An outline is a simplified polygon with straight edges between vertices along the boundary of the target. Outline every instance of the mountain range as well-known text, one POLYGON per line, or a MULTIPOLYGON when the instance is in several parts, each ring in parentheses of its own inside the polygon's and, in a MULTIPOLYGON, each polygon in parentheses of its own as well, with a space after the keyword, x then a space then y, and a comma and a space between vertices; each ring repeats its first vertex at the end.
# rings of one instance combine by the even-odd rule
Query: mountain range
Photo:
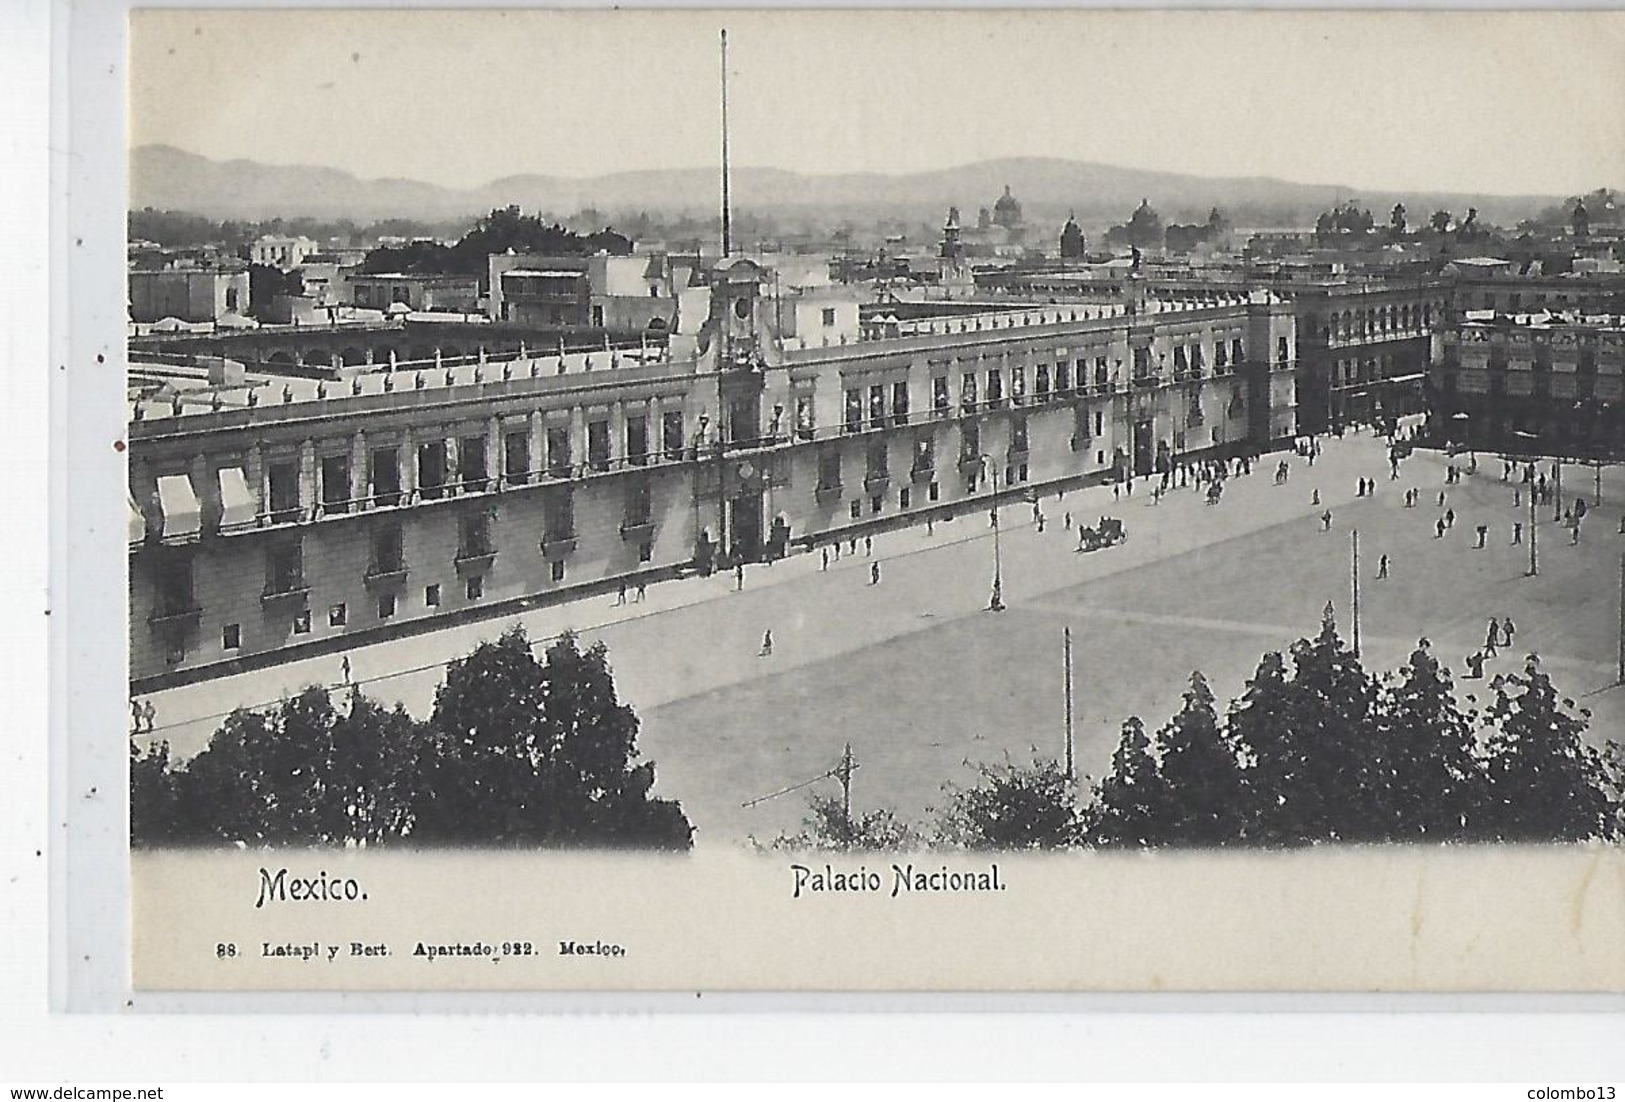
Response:
MULTIPOLYGON (((1412 224, 1421 224, 1433 210, 1478 208, 1482 220, 1509 226, 1561 200, 1560 196, 1398 192, 1339 184, 1302 184, 1266 177, 1205 177, 1050 158, 1004 158, 928 172, 893 175, 870 173, 815 175, 768 168, 740 167, 732 170, 732 198, 737 211, 823 222, 865 218, 938 221, 949 205, 958 205, 968 224, 1009 185, 1030 221, 1059 221, 1074 211, 1083 222, 1123 221, 1144 197, 1169 221, 1201 220, 1216 205, 1238 225, 1303 226, 1338 201, 1355 198, 1383 223, 1394 202, 1405 202, 1412 224)), ((581 179, 526 173, 464 190, 399 178, 365 179, 329 167, 265 164, 249 160, 215 160, 166 145, 144 145, 131 150, 130 208, 181 211, 217 219, 347 218, 363 224, 390 218, 435 222, 470 218, 512 204, 560 218, 589 207, 623 219, 644 210, 653 215, 709 217, 717 208, 718 174, 715 169, 634 170, 581 179)))

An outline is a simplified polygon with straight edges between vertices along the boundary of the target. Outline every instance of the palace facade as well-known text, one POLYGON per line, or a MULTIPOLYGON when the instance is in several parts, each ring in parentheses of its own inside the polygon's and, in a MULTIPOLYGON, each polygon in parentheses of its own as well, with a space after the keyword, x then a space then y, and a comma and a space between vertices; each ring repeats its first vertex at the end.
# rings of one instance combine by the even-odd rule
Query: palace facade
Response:
POLYGON ((979 310, 852 327, 836 305, 817 304, 817 321, 789 334, 767 270, 738 259, 711 273, 704 325, 661 348, 384 361, 278 377, 223 360, 131 369, 167 372, 169 384, 133 403, 130 439, 131 676, 140 691, 314 648, 348 646, 457 619, 491 615, 635 581, 773 557, 873 530, 987 507, 989 500, 1168 469, 1188 459, 1264 449, 1296 433, 1294 307, 1266 290, 1211 294, 1186 302, 1155 299, 1133 278, 1118 303, 1083 305, 989 302, 979 310))

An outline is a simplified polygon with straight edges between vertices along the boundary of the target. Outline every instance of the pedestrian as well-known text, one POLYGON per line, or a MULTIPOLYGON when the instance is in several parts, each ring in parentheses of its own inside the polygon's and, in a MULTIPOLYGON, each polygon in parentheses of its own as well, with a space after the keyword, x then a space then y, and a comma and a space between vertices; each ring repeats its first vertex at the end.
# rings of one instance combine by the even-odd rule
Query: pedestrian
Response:
POLYGON ((1521 522, 1513 522, 1512 545, 1519 545, 1522 541, 1522 528, 1523 526, 1521 522))
POLYGON ((130 700, 132 716, 132 734, 137 734, 141 733, 142 729, 144 714, 142 703, 139 699, 133 698, 130 700))
POLYGON ((143 704, 143 713, 145 724, 145 732, 151 734, 155 731, 156 709, 155 704, 148 698, 143 704))
POLYGON ((864 554, 868 556, 872 555, 872 537, 868 536, 864 536, 864 554))
POLYGON ((348 685, 351 681, 351 665, 348 655, 341 656, 341 668, 342 682, 348 685))
POLYGON ((1040 512, 1037 517, 1037 530, 1040 534, 1044 532, 1046 523, 1045 515, 1040 512))
POLYGON ((934 518, 928 514, 927 519, 927 535, 929 536, 934 535, 934 518))
POLYGON ((1488 525, 1481 524, 1476 527, 1477 542, 1475 546, 1476 549, 1483 549, 1486 545, 1488 525))
POLYGON ((841 554, 841 542, 837 539, 833 545, 833 560, 837 562, 840 560, 841 554))
POLYGON ((1580 531, 1580 523, 1576 520, 1570 525, 1571 537, 1571 545, 1577 545, 1579 541, 1580 531))
POLYGON ((1382 554, 1379 558, 1377 577, 1378 581, 1389 577, 1389 558, 1387 554, 1382 554))
POLYGON ((1445 532, 1445 523, 1442 517, 1439 517, 1436 522, 1436 539, 1442 539, 1445 532))
POLYGON ((880 581, 880 563, 877 561, 871 563, 870 574, 870 585, 878 585, 880 581))
POLYGON ((1411 506, 1416 507, 1420 499, 1420 494, 1419 487, 1414 487, 1411 491, 1411 506))
POLYGON ((1455 516, 1453 508, 1446 510, 1445 519, 1445 525, 1447 529, 1453 529, 1453 527, 1455 516))
POLYGON ((1038 502, 1035 500, 1032 504, 1032 513, 1034 522, 1037 523, 1041 518, 1041 508, 1038 502))
POLYGON ((623 606, 627 604, 627 582, 623 579, 618 582, 617 598, 615 602, 616 606, 623 606))
POLYGON ((1515 625, 1509 616, 1503 617, 1502 636, 1505 646, 1510 649, 1513 645, 1515 630, 1515 625))
POLYGON ((1315 488, 1312 492, 1312 505, 1317 506, 1321 504, 1318 488, 1315 488))
POLYGON ((850 537, 848 543, 848 551, 849 555, 855 556, 857 552, 857 542, 856 537, 850 537))
POLYGON ((743 562, 735 564, 734 574, 735 572, 736 591, 742 591, 744 579, 744 571, 743 562))
POLYGON ((1064 529, 1070 532, 1072 525, 1072 517, 1069 511, 1064 514, 1064 529))
POLYGON ((759 656, 764 657, 771 656, 773 652, 773 641, 771 629, 766 629, 764 633, 762 640, 759 656))
MULTIPOLYGON (((1113 482, 1113 491, 1114 501, 1120 500, 1120 487, 1119 483, 1113 482)), ((1622 531, 1625 531, 1625 516, 1622 516, 1622 531)))
POLYGON ((1486 652, 1492 657, 1496 654, 1500 639, 1500 630, 1498 621, 1492 616, 1488 623, 1485 647, 1486 652))
POLYGON ((1365 481, 1363 477, 1358 480, 1357 487, 1357 497, 1363 497, 1365 493, 1365 481))
POLYGON ((1506 484, 1509 481, 1511 468, 1511 464, 1507 461, 1503 459, 1503 471, 1501 477, 1501 481, 1506 484))
POLYGON ((1517 508, 1521 506, 1521 493, 1520 489, 1515 487, 1514 492, 1514 508, 1517 508))
POLYGON ((1486 657, 1483 652, 1472 652, 1467 656, 1465 661, 1468 668, 1467 679, 1482 679, 1484 662, 1486 657))
POLYGON ((1440 508, 1445 507, 1447 494, 1443 491, 1438 494, 1437 505, 1440 508))
POLYGON ((1325 510, 1321 516, 1323 527, 1323 531, 1329 531, 1333 517, 1330 510, 1325 510))
POLYGON ((635 603, 643 603, 646 596, 647 583, 645 579, 640 578, 636 584, 635 599, 635 603))
POLYGON ((827 546, 821 549, 821 571, 827 571, 829 564, 829 552, 827 546))

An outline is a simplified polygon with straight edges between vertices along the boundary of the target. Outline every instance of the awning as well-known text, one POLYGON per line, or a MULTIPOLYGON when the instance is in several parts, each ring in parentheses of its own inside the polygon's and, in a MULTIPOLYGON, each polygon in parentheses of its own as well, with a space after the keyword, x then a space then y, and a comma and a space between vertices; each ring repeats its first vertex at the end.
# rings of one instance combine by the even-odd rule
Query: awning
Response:
POLYGON ((249 490, 243 469, 239 467, 223 467, 217 471, 222 509, 220 524, 223 529, 230 529, 252 525, 256 517, 257 507, 254 497, 249 490))
POLYGON ((132 499, 127 498, 128 512, 128 542, 133 544, 142 542, 146 537, 146 521, 144 515, 132 499))
POLYGON ((197 535, 200 528, 200 514, 199 505, 188 474, 161 476, 156 480, 162 517, 160 529, 162 537, 169 539, 197 535))

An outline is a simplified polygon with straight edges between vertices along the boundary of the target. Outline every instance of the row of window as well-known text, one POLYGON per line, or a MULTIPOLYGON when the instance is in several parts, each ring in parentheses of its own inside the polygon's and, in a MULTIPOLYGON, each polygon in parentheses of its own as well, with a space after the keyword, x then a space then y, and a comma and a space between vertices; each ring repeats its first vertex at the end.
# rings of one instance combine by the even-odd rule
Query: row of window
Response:
MULTIPOLYGON (((488 437, 482 434, 423 442, 415 448, 417 496, 425 500, 436 500, 456 492, 480 492, 489 488, 496 477, 509 486, 525 485, 541 474, 566 480, 576 471, 568 426, 550 426, 544 431, 545 463, 533 465, 531 433, 525 428, 502 433, 502 472, 494 477, 488 465, 488 437)), ((350 454, 322 455, 317 462, 316 504, 322 514, 344 513, 366 500, 380 506, 399 505, 408 491, 403 478, 401 449, 394 445, 375 447, 368 454, 365 491, 356 498, 350 454)), ((287 458, 266 464, 266 507, 263 512, 273 524, 297 521, 304 517, 299 461, 287 458)), ((626 420, 624 458, 629 465, 641 466, 651 462, 648 418, 630 415, 626 420)), ((587 423, 587 470, 606 471, 611 467, 610 422, 597 420, 587 423)), ((683 413, 674 411, 663 414, 661 425, 662 455, 671 460, 682 459, 685 446, 683 413)))
POLYGON ((1331 339, 1350 339, 1356 337, 1431 327, 1436 310, 1441 319, 1444 313, 1444 303, 1408 303, 1376 307, 1355 311, 1339 311, 1329 315, 1325 334, 1331 339))

